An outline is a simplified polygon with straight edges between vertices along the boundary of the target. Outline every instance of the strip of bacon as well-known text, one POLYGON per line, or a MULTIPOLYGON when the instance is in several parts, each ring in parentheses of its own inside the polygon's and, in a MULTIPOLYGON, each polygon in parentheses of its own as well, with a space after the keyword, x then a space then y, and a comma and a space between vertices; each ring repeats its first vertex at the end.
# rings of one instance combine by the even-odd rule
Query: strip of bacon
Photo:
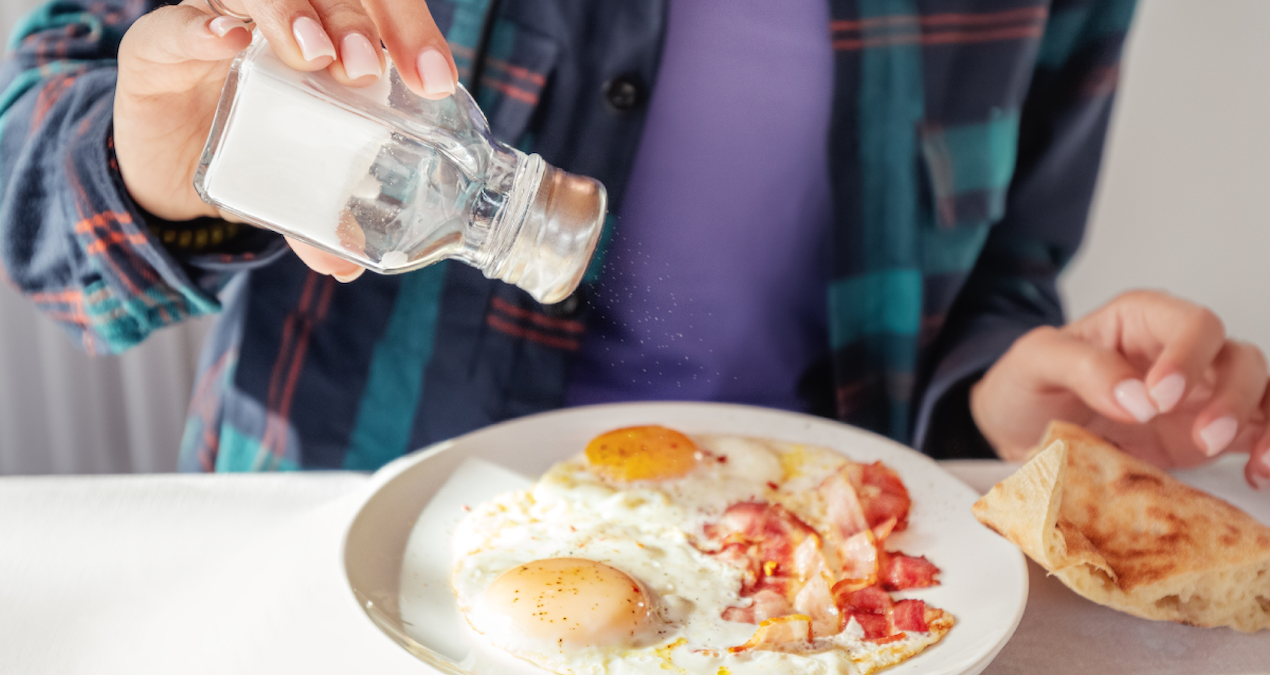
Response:
POLYGON ((877 542, 883 542, 895 529, 898 523, 896 518, 892 517, 874 525, 871 528, 877 542))
POLYGON ((861 627, 864 633, 863 638, 869 640, 876 640, 888 637, 891 633, 891 627, 887 616, 862 612, 854 612, 849 615, 848 620, 854 619, 861 627))
POLYGON ((926 618, 927 609, 924 600, 907 599, 894 602, 886 592, 875 586, 852 591, 845 590, 841 583, 834 587, 835 602, 842 613, 845 623, 853 619, 862 627, 865 639, 876 641, 889 638, 905 631, 922 632, 930 631, 926 618))
POLYGON ((907 526, 908 513, 911 507, 911 499, 898 474, 893 470, 880 462, 875 462, 862 468, 861 483, 857 486, 866 520, 871 528, 891 518, 897 519, 893 531, 903 531, 907 526))
MULTIPOLYGON (((757 598, 760 593, 769 592, 778 595, 787 609, 802 587, 805 579, 828 568, 819 549, 819 539, 814 530, 780 505, 751 502, 744 502, 729 507, 719 522, 705 526, 704 531, 709 543, 720 546, 713 554, 744 572, 740 596, 757 598)), ((764 600, 743 608, 729 608, 727 619, 754 623, 769 618, 779 605, 767 595, 764 600)))
POLYGON ((743 588, 754 588, 762 571, 760 561, 755 557, 751 557, 750 552, 751 544, 744 542, 739 542, 726 545, 711 554, 724 563, 739 569, 743 572, 743 588))
POLYGON ((762 589, 750 596, 752 603, 747 607, 730 607, 725 609, 722 615, 724 620, 755 624, 773 618, 793 614, 795 610, 788 600, 781 593, 768 589, 762 589))
POLYGON ((892 633, 889 615, 893 604, 890 595, 876 586, 869 586, 853 590, 845 584, 841 582, 834 587, 834 600, 844 619, 844 623, 854 619, 863 630, 865 639, 874 640, 888 636, 892 633))
POLYGON ((787 616, 765 620, 760 624, 751 638, 743 645, 729 648, 729 652, 737 653, 752 649, 780 649, 788 645, 794 645, 811 642, 812 636, 811 628, 812 622, 811 617, 795 614, 787 616))
POLYGON ((876 586, 870 586, 855 590, 847 590, 841 583, 834 587, 834 602, 844 614, 861 612, 884 615, 890 610, 893 604, 892 600, 886 592, 876 586))
POLYGON ((869 527, 864 508, 856 489, 862 469, 861 465, 849 463, 840 470, 831 475, 821 482, 817 489, 826 506, 826 518, 835 531, 831 533, 840 539, 844 540, 869 527))
POLYGON ((939 584, 937 576, 941 570, 923 556, 919 557, 910 556, 896 552, 884 552, 881 566, 880 577, 882 586, 887 590, 901 590, 934 586, 939 584))
POLYGON ((873 585, 877 582, 879 570, 879 548, 873 532, 868 528, 848 538, 840 544, 837 550, 838 558, 841 569, 840 575, 842 579, 854 581, 863 586, 873 585))
POLYGON ((832 577, 825 573, 821 573, 807 580, 803 585, 794 600, 794 610, 810 617, 812 624, 811 629, 813 637, 825 637, 838 634, 843 629, 843 617, 835 603, 831 590, 832 577))
POLYGON ((929 631, 929 625, 926 619, 926 605, 924 601, 915 599, 906 599, 895 602, 891 614, 891 622, 896 630, 902 631, 925 632, 929 631))
POLYGON ((809 579, 823 574, 833 577, 834 575, 823 553, 819 536, 812 535, 804 539, 794 551, 792 563, 792 570, 800 582, 804 582, 809 579))

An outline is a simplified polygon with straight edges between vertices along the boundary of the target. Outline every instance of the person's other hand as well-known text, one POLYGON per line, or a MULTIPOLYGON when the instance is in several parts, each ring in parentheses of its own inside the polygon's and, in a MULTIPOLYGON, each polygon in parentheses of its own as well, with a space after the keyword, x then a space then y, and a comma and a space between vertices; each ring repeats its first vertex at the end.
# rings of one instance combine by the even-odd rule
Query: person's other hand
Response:
POLYGON ((1140 291, 1123 294, 1098 310, 1062 328, 1040 327, 1021 337, 971 390, 970 410, 981 432, 1005 460, 1020 461, 1037 442, 1051 419, 1075 422, 1109 439, 1125 451, 1164 469, 1197 465, 1223 452, 1251 453, 1244 475, 1255 488, 1270 483, 1270 400, 1266 358, 1256 346, 1228 338, 1221 320, 1207 308, 1162 293, 1140 291))
MULTIPOLYGON (((127 190, 140 207, 161 218, 176 221, 221 214, 200 199, 193 186, 194 175, 232 59, 251 42, 249 30, 241 21, 211 13, 204 0, 187 0, 180 5, 160 8, 138 19, 121 42, 114 111, 114 149, 127 190)), ((339 81, 352 85, 368 85, 382 76, 385 65, 378 44, 385 44, 406 86, 427 98, 443 98, 454 92, 457 73, 446 41, 432 19, 426 4, 418 0, 223 0, 229 11, 252 17, 278 57, 295 69, 306 71, 326 69, 339 81)), ((360 273, 360 266, 288 239, 301 258, 315 270, 347 280, 360 273)))

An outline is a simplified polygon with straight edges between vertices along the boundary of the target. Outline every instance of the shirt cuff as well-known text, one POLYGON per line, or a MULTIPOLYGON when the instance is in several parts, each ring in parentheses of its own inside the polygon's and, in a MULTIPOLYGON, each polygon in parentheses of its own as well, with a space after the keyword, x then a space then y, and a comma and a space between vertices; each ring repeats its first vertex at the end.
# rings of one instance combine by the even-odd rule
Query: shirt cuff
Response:
POLYGON ((978 318, 965 331, 962 337, 940 362, 921 401, 912 446, 935 458, 997 458, 996 454, 978 429, 970 413, 969 402, 970 389, 996 360, 1008 350, 1016 340, 1034 326, 1020 324, 1015 318, 991 315, 978 318))

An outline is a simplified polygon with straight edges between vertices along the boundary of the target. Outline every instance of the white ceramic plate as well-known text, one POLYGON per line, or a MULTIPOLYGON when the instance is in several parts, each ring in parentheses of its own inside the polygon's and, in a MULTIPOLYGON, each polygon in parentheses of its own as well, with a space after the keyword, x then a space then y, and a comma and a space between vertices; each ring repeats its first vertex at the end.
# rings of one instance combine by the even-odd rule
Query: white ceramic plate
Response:
POLYGON ((826 419, 761 408, 713 403, 638 403, 575 408, 522 418, 483 429, 397 460, 377 473, 374 489, 351 524, 345 539, 344 566, 352 591, 365 612, 390 638, 437 670, 456 675, 498 673, 542 675, 543 669, 499 654, 483 643, 460 616, 448 584, 450 557, 449 537, 466 504, 475 504, 505 490, 522 488, 555 462, 583 451, 587 441, 605 431, 631 425, 660 424, 688 433, 725 433, 757 436, 831 448, 859 462, 883 461, 899 473, 914 500, 908 529, 889 538, 887 547, 930 558, 942 571, 940 586, 905 593, 953 613, 958 623, 942 641, 916 657, 884 672, 888 675, 973 675, 983 670, 1014 632, 1026 604, 1028 573, 1021 551, 976 522, 969 508, 978 495, 930 459, 888 439, 826 419))

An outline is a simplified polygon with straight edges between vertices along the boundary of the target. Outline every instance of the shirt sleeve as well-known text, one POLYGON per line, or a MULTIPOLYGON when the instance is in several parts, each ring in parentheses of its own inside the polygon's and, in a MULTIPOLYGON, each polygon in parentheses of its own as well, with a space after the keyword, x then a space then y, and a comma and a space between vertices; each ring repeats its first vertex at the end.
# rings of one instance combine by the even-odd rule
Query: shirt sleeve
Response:
POLYGON ((1056 278, 1080 245, 1093 196, 1118 78, 1123 45, 1136 0, 1056 0, 1053 4, 1020 120, 1017 168, 1009 186, 1004 218, 993 227, 968 279, 950 311, 933 358, 914 431, 914 446, 933 456, 995 456, 969 416, 968 389, 1021 335, 1038 326, 1064 324, 1064 317, 1056 278))
POLYGON ((158 328, 221 309, 216 294, 234 271, 261 264, 284 252, 281 237, 250 227, 208 218, 178 223, 163 221, 141 211, 129 197, 113 154, 112 121, 118 45, 128 27, 141 15, 164 3, 153 0, 56 0, 35 11, 20 23, 10 40, 8 57, 0 68, 0 276, 61 325, 88 353, 116 353, 136 344, 158 328))

